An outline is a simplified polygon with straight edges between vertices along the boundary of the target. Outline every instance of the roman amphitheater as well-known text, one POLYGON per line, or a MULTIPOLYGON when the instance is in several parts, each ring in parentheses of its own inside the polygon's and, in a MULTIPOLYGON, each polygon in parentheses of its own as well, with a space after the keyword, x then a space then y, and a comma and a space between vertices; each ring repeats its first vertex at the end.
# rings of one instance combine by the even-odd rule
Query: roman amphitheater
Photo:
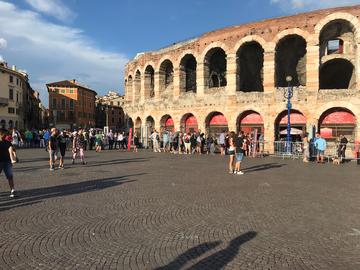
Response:
MULTIPOLYGON (((217 133, 222 130, 243 130, 250 133, 255 130, 264 136, 265 141, 272 142, 279 139, 282 135, 287 123, 286 99, 284 95, 289 83, 293 90, 291 124, 294 130, 308 131, 315 128, 330 140, 334 140, 339 134, 344 134, 352 141, 360 140, 360 10, 360 6, 322 10, 288 17, 277 18, 216 30, 193 39, 178 43, 156 51, 140 53, 125 66, 125 110, 130 118, 130 122, 144 141, 152 128, 159 130, 167 129, 185 131, 199 130, 206 133, 217 133), (292 77, 290 84, 286 79, 287 75, 292 77)), ((265 146, 270 152, 274 144, 269 143, 265 146)))

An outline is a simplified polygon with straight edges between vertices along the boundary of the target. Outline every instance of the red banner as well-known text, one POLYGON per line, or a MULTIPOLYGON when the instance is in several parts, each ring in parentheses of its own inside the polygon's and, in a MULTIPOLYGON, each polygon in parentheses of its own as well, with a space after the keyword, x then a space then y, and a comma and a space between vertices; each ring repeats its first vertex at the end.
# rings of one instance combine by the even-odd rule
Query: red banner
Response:
MULTIPOLYGON (((300 113, 292 112, 290 115, 290 121, 292 125, 295 124, 306 125, 306 120, 305 116, 300 113)), ((288 118, 287 114, 280 120, 280 124, 282 125, 286 125, 288 120, 288 118)))
POLYGON ((165 125, 165 127, 170 127, 174 126, 174 122, 172 118, 170 117, 166 120, 165 125))
POLYGON ((356 119, 354 115, 349 112, 343 111, 336 111, 338 112, 333 112, 329 114, 323 119, 322 124, 348 124, 355 125, 356 123, 356 119))
POLYGON ((321 136, 324 138, 332 138, 332 135, 333 129, 329 128, 321 128, 320 131, 321 136))
POLYGON ((130 128, 129 131, 128 141, 128 145, 127 148, 128 146, 128 151, 132 150, 131 149, 132 135, 132 128, 130 128))
POLYGON ((241 120, 241 124, 260 124, 260 125, 264 124, 263 120, 260 114, 254 112, 252 113, 251 113, 247 115, 241 120))
POLYGON ((228 124, 228 123, 224 115, 220 114, 218 115, 213 116, 210 122, 210 125, 225 126, 229 125, 228 124))
POLYGON ((198 125, 197 120, 195 117, 196 116, 189 116, 186 120, 185 122, 185 126, 196 126, 198 125))

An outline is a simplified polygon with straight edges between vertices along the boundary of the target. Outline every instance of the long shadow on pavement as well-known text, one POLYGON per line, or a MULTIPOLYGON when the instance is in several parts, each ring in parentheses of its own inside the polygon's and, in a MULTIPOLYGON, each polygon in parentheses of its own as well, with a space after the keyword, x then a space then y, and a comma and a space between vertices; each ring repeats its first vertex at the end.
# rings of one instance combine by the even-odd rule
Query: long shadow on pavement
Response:
POLYGON ((19 192, 17 197, 12 199, 8 199, 8 192, 5 201, 0 196, 0 212, 14 208, 20 207, 33 204, 39 203, 43 200, 56 197, 60 197, 83 193, 88 192, 96 191, 136 181, 137 180, 129 180, 130 177, 144 175, 144 172, 139 174, 127 175, 123 176, 90 180, 81 182, 74 183, 55 186, 49 187, 39 188, 24 190, 19 192))
MULTIPOLYGON (((222 269, 235 258, 239 251, 241 245, 251 240, 256 237, 257 233, 252 230, 233 239, 226 248, 219 251, 201 260, 198 263, 186 269, 191 270, 201 270, 205 269, 210 270, 218 270, 222 269)), ((195 247, 190 249, 179 256, 175 260, 171 262, 167 265, 154 270, 178 270, 182 268, 186 263, 197 258, 201 256, 210 250, 213 249, 221 243, 221 241, 214 242, 209 242, 201 244, 195 247)))
POLYGON ((247 173, 251 172, 267 170, 271 169, 278 168, 285 166, 286 166, 286 164, 272 163, 265 163, 267 164, 263 164, 250 167, 246 167, 242 170, 247 173))

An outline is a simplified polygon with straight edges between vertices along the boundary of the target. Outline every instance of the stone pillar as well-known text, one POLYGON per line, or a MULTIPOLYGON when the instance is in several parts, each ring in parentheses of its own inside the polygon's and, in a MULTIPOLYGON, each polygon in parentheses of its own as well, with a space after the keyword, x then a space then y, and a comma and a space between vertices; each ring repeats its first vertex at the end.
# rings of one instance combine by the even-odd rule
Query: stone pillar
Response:
POLYGON ((180 94, 180 72, 179 68, 174 68, 173 81, 173 91, 174 99, 178 99, 180 94))
POLYGON ((307 90, 317 91, 319 88, 319 72, 320 62, 319 55, 320 49, 318 45, 309 45, 307 46, 306 67, 306 84, 307 90))
POLYGON ((160 99, 160 75, 159 71, 156 71, 154 75, 154 86, 155 98, 156 100, 160 99))
POLYGON ((145 73, 141 75, 141 80, 140 84, 141 86, 140 95, 140 99, 141 103, 145 102, 146 98, 146 86, 145 75, 146 77, 145 73))
POLYGON ((236 54, 228 54, 227 57, 227 82, 226 91, 227 95, 234 95, 236 94, 237 82, 237 75, 236 77, 237 67, 236 54))
POLYGON ((132 104, 133 106, 139 102, 137 101, 135 101, 135 91, 136 89, 135 84, 136 86, 135 81, 134 79, 132 82, 131 89, 132 87, 132 104))
POLYGON ((197 64, 197 75, 196 73, 197 79, 197 97, 201 97, 200 98, 204 97, 205 87, 204 69, 204 64, 205 63, 201 62, 197 64))
POLYGON ((360 40, 357 44, 355 63, 356 80, 356 88, 359 89, 360 89, 360 40))
POLYGON ((275 52, 274 50, 264 51, 264 59, 263 74, 263 78, 264 92, 267 93, 271 93, 274 91, 275 85, 275 52))
POLYGON ((270 153, 270 154, 274 153, 274 149, 275 133, 275 118, 271 116, 265 116, 264 119, 264 140, 265 142, 264 147, 264 151, 270 153))

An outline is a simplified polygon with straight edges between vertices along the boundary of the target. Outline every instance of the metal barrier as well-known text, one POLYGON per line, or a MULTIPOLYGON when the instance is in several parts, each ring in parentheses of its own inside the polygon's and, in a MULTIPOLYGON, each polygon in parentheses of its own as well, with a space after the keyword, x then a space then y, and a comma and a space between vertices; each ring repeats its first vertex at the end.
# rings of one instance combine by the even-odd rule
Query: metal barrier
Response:
POLYGON ((303 156, 303 143, 301 142, 290 142, 289 145, 287 141, 275 141, 274 144, 274 154, 275 156, 279 156, 285 158, 285 157, 292 158, 302 158, 303 156))

